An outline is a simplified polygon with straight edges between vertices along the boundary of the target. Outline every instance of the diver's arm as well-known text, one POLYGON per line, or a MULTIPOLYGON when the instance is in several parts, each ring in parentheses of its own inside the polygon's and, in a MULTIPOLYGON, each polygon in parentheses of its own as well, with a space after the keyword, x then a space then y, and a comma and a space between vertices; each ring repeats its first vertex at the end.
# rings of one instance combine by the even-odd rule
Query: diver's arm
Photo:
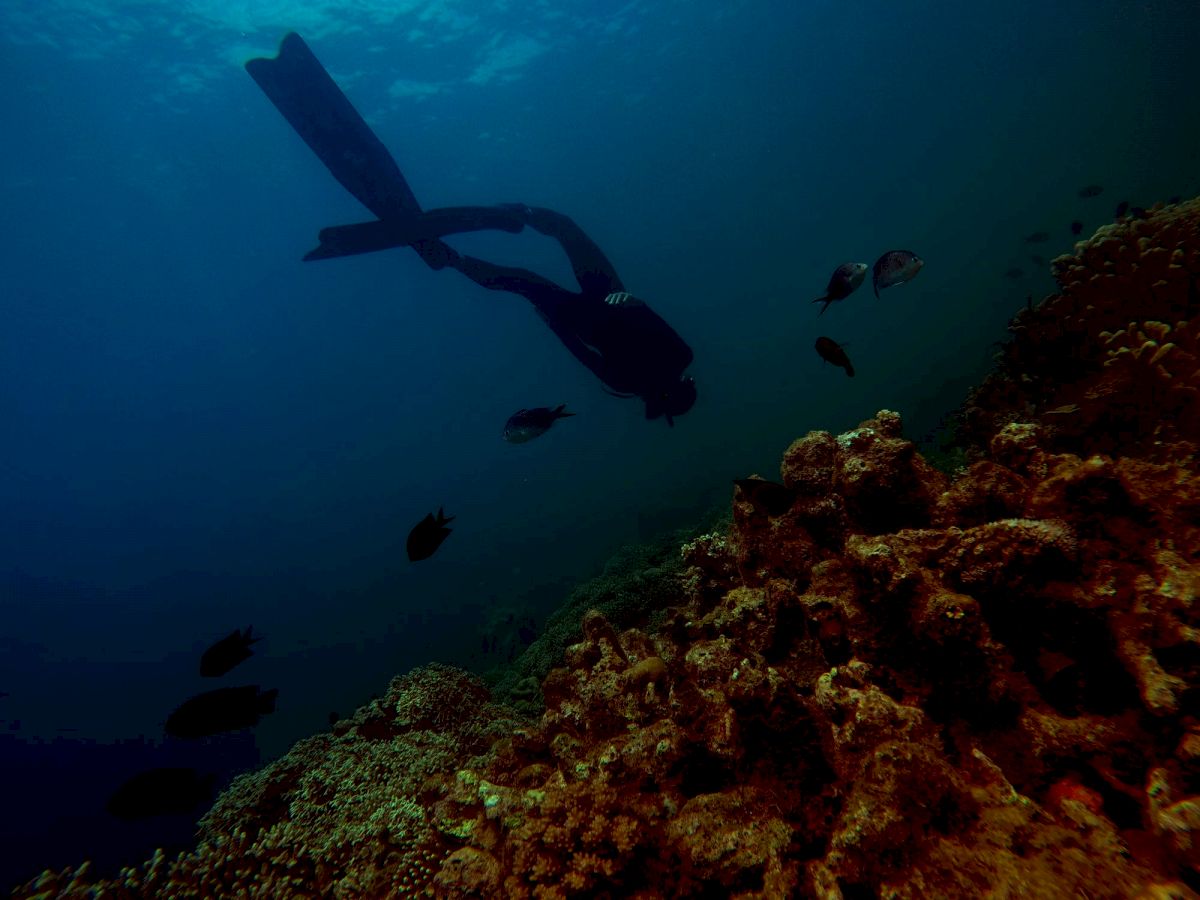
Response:
POLYGON ((620 380, 615 378, 612 368, 601 354, 587 345, 574 333, 555 321, 540 308, 534 306, 537 312, 573 356, 601 380, 603 384, 620 393, 626 393, 626 389, 619 384, 620 380))

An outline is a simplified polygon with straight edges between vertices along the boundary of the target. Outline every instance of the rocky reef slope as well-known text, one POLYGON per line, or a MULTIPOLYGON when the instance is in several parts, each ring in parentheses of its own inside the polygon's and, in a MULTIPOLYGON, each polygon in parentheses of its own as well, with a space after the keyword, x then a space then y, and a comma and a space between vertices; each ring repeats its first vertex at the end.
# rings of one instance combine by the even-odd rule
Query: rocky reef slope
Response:
POLYGON ((541 682, 544 714, 531 720, 493 703, 480 681, 435 665, 395 680, 384 697, 230 789, 205 819, 197 849, 174 860, 157 858, 98 885, 84 869, 46 874, 17 891, 17 897, 252 897, 868 897, 1192 897, 1200 879, 1200 477, 1198 465, 1200 202, 1192 201, 1103 229, 1055 264, 1063 292, 1018 315, 999 369, 972 395, 961 427, 974 462, 952 480, 926 464, 888 410, 843 435, 810 432, 785 452, 778 485, 748 483, 734 490, 732 526, 689 543, 668 611, 653 628, 620 628, 597 610, 583 615, 581 637, 541 682))

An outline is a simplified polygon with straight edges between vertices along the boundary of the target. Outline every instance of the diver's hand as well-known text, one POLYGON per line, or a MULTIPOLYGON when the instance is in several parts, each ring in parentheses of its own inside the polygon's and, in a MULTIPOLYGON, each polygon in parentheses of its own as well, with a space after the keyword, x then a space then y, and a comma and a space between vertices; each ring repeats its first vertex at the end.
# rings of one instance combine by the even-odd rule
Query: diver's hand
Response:
POLYGON ((643 301, 626 292, 615 292, 607 295, 604 302, 608 305, 616 307, 631 308, 641 307, 646 305, 643 301))

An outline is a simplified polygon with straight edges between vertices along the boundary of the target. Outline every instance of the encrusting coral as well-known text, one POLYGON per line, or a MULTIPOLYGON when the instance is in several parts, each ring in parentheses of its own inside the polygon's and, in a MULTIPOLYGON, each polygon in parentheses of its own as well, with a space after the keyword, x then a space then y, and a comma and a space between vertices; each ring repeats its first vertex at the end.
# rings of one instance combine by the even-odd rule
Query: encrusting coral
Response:
POLYGON ((930 466, 903 436, 899 415, 886 410, 841 436, 813 431, 787 448, 775 487, 738 482, 729 528, 686 542, 672 605, 660 622, 622 629, 599 609, 582 614, 580 637, 541 681, 542 717, 517 720, 489 702, 481 683, 446 667, 429 667, 393 683, 387 697, 232 788, 205 819, 198 851, 96 885, 85 870, 45 874, 15 896, 252 896, 599 898, 739 897, 1195 897, 1200 877, 1200 478, 1192 448, 1198 361, 1194 300, 1200 203, 1193 201, 1103 230, 1057 267, 1064 293, 1021 316, 1005 368, 975 393, 966 429, 974 462, 953 481, 930 466))

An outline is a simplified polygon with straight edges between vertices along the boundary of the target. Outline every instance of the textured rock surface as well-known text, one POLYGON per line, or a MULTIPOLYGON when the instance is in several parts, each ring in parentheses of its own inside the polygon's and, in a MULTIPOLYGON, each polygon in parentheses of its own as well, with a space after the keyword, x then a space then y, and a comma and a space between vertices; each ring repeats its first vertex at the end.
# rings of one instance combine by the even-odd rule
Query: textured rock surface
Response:
MULTIPOLYGON (((1195 455, 1197 226, 1200 204, 1194 201, 1104 229, 1056 265, 1064 293, 1017 317, 1004 367, 976 392, 964 428, 975 462, 953 481, 930 467, 903 437, 900 418, 885 410, 844 435, 811 432, 788 448, 769 510, 750 485, 735 488, 731 526, 687 543, 666 618, 652 626, 621 628, 599 609, 580 616, 580 637, 541 681, 544 714, 524 721, 489 703, 481 683, 446 667, 429 667, 394 682, 386 697, 257 774, 240 779, 205 819, 199 849, 172 861, 161 858, 97 886, 85 870, 43 874, 17 897, 151 896, 734 897, 1063 897, 1191 897, 1200 877, 1200 473, 1195 455)), ((653 604, 662 607, 664 582, 656 580, 653 604)))
POLYGON ((991 435, 1007 422, 1036 422, 1043 426, 1045 446, 1086 455, 1097 452, 1145 457, 1165 461, 1177 459, 1183 443, 1190 454, 1200 439, 1198 316, 1200 309, 1200 198, 1150 211, 1146 219, 1132 218, 1100 228, 1091 239, 1078 243, 1074 254, 1057 257, 1052 264, 1061 290, 1032 309, 1022 310, 1009 325, 1014 338, 1005 345, 997 370, 976 390, 966 408, 960 432, 975 448, 985 447, 991 435))

